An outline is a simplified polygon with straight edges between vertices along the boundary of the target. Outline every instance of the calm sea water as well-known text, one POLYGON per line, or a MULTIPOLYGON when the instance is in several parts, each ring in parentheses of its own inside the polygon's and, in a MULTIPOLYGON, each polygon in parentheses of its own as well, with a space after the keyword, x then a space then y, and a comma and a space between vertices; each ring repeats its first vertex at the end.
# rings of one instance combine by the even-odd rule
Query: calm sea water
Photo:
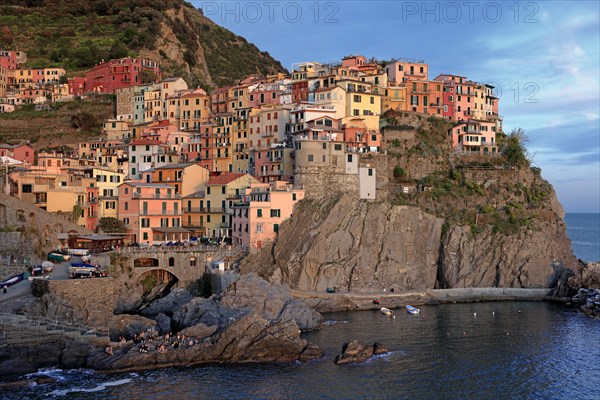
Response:
POLYGON ((567 213, 565 217, 565 221, 567 228, 567 233, 571 241, 574 253, 577 257, 587 261, 600 261, 600 214, 583 214, 567 213))
POLYGON ((327 354, 321 359, 305 363, 230 366, 221 365, 110 375, 95 374, 89 371, 53 371, 59 382, 0 394, 1 398, 137 399, 398 399, 599 399, 600 392, 600 323, 561 306, 542 302, 490 303, 458 304, 423 307, 421 318, 398 310, 395 319, 387 318, 375 311, 330 314, 325 316, 333 322, 320 331, 308 334, 306 338, 322 347, 327 354), (379 341, 387 345, 393 352, 360 364, 335 366, 332 361, 344 342, 352 339, 358 339, 368 343, 379 341))

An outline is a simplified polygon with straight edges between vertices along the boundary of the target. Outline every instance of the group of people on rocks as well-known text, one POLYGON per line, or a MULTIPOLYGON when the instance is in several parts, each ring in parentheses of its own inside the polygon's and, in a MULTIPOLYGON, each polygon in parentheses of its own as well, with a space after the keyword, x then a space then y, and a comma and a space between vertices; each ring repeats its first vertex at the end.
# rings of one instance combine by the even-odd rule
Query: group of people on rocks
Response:
MULTIPOLYGON (((165 334, 162 338, 158 337, 157 332, 153 329, 148 329, 148 331, 143 331, 139 333, 133 333, 132 340, 134 346, 139 346, 138 351, 141 353, 146 353, 154 350, 160 353, 166 353, 168 348, 170 347, 174 349, 187 348, 197 345, 199 342, 197 339, 188 337, 186 335, 169 333, 165 334)), ((119 345, 120 347, 124 346, 127 342, 126 338, 120 335, 119 340, 119 345)), ((112 346, 110 346, 105 349, 105 353, 110 356, 112 356, 112 346)))

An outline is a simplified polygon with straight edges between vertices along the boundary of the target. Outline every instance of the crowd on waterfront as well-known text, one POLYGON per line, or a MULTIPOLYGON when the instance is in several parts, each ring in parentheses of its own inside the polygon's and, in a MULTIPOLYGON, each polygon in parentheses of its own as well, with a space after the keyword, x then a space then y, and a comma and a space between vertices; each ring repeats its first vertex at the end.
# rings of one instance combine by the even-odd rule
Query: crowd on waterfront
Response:
MULTIPOLYGON (((146 331, 142 331, 138 334, 134 333, 131 339, 127 340, 123 335, 119 337, 118 345, 120 348, 124 348, 130 343, 133 345, 129 349, 137 349, 138 352, 143 353, 147 353, 153 351, 160 353, 166 353, 170 348, 174 350, 188 348, 196 345, 200 342, 196 339, 182 334, 173 334, 171 331, 163 336, 158 336, 156 330, 150 328, 146 331)), ((113 354, 113 349, 112 344, 105 348, 105 353, 111 357, 113 354)))

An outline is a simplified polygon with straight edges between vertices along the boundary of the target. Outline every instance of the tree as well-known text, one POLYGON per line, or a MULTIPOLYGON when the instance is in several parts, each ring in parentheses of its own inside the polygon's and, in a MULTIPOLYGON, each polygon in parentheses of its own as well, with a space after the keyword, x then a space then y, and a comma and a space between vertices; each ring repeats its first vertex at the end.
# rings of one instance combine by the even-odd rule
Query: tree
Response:
POLYGON ((102 217, 98 224, 98 230, 107 233, 127 233, 127 228, 123 221, 116 218, 110 217, 102 217))
POLYGON ((0 30, 0 42, 4 42, 7 45, 11 46, 14 40, 14 36, 12 31, 9 26, 3 26, 0 30))
POLYGON ((522 167, 529 167, 531 162, 530 155, 526 149, 525 144, 528 140, 524 130, 521 128, 516 128, 511 131, 509 135, 503 138, 500 138, 504 146, 502 152, 507 161, 513 166, 522 167))
POLYGON ((154 83, 158 81, 158 75, 154 72, 143 69, 139 72, 139 79, 143 85, 144 84, 154 83))
POLYGON ((118 59, 127 57, 129 53, 128 49, 124 43, 119 40, 116 40, 111 47, 110 51, 109 52, 109 59, 118 59))

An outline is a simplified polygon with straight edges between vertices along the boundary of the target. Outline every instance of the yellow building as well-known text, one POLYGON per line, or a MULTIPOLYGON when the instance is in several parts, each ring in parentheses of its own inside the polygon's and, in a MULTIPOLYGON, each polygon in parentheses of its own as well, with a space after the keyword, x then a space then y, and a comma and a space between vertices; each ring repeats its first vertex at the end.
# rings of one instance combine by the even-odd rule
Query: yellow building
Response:
POLYGON ((167 184, 171 186, 175 189, 175 193, 185 196, 192 194, 203 189, 209 179, 209 172, 206 168, 196 164, 190 163, 181 163, 177 164, 169 164, 155 168, 152 174, 152 182, 155 183, 167 184))
POLYGON ((233 164, 233 172, 245 173, 248 172, 250 167, 249 162, 249 117, 252 110, 251 108, 240 108, 236 110, 236 115, 234 118, 232 126, 232 137, 231 146, 233 150, 232 158, 233 164))
POLYGON ((103 125, 102 133, 106 135, 106 140, 110 141, 117 140, 122 140, 131 137, 131 123, 129 120, 125 120, 109 119, 103 125))
POLYGON ((125 174, 113 171, 108 169, 94 168, 92 171, 92 175, 95 180, 95 184, 98 188, 98 209, 100 218, 107 217, 118 218, 118 191, 117 187, 122 184, 125 178, 125 174))
POLYGON ((370 84, 366 84, 355 80, 342 80, 337 84, 346 90, 346 113, 345 118, 341 121, 344 123, 349 119, 360 117, 364 119, 365 124, 368 129, 379 130, 379 118, 382 108, 382 95, 374 90, 370 84))
POLYGON ((210 178, 206 186, 205 192, 205 196, 202 207, 205 212, 202 216, 204 217, 204 224, 206 228, 206 235, 209 237, 224 237, 231 236, 231 232, 233 208, 234 203, 240 201, 245 189, 259 182, 250 174, 233 173, 227 172, 210 178))
POLYGON ((400 85, 393 84, 386 88, 382 100, 382 114, 389 110, 405 111, 407 110, 406 101, 406 86, 402 84, 400 85))
POLYGON ((233 122, 234 118, 232 114, 226 113, 228 114, 222 114, 215 118, 215 124, 213 127, 213 152, 212 157, 213 167, 211 170, 216 171, 229 172, 233 172, 233 160, 232 141, 231 139, 233 122))
POLYGON ((161 93, 160 88, 154 88, 146 90, 143 95, 144 95, 144 121, 146 122, 160 120, 162 113, 162 108, 161 93))
POLYGON ((6 90, 8 86, 9 77, 8 70, 0 66, 0 98, 4 97, 6 93, 6 90))
MULTIPOLYGON (((179 118, 178 125, 180 129, 185 130, 191 129, 194 130, 198 130, 202 124, 205 124, 209 122, 211 114, 209 97, 203 89, 197 89, 181 95, 177 102, 179 105, 179 118)), ((171 113, 177 114, 177 112, 172 109, 173 105, 168 105, 169 110, 168 111, 169 119, 171 119, 171 113)))

